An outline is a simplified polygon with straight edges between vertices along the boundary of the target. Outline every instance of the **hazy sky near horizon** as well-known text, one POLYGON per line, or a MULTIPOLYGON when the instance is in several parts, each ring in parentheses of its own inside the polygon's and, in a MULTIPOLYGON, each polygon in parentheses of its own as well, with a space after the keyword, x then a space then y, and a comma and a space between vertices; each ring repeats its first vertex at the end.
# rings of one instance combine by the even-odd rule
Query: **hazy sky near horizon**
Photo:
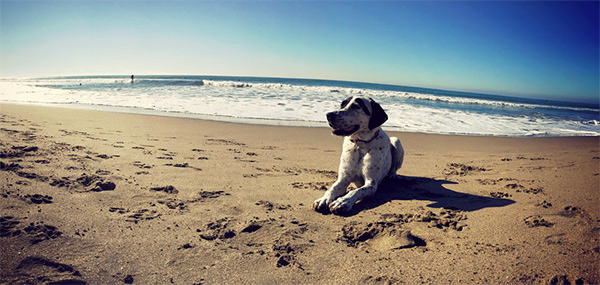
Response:
POLYGON ((409 1, 324 2, 186 1, 2 1, 0 5, 0 77, 29 77, 75 75, 119 75, 124 74, 262 76, 346 80, 573 101, 598 102, 600 78, 599 35, 599 1, 478 2, 470 1, 453 2, 409 1))

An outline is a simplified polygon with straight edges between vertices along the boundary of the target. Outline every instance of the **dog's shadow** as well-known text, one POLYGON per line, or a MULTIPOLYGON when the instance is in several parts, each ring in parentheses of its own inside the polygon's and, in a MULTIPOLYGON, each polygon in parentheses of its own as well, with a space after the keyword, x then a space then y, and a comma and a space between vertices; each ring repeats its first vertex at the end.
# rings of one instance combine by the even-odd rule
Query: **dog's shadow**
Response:
POLYGON ((445 188, 444 185, 451 184, 458 184, 457 182, 421 177, 399 176, 394 179, 386 179, 380 185, 378 190, 374 196, 368 198, 358 202, 346 216, 354 216, 362 211, 375 208, 391 201, 400 200, 423 200, 433 202, 426 207, 437 208, 456 209, 466 211, 474 211, 491 207, 503 207, 515 203, 515 201, 510 199, 482 196, 458 192, 445 188))

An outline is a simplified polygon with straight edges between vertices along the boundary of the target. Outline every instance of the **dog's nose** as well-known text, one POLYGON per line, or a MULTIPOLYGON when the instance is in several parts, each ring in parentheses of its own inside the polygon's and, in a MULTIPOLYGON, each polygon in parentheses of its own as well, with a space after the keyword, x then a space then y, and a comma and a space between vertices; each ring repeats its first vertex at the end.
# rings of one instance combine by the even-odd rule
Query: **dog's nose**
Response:
POLYGON ((337 115, 337 113, 335 112, 330 112, 326 114, 327 119, 330 121, 335 120, 335 119, 337 115))

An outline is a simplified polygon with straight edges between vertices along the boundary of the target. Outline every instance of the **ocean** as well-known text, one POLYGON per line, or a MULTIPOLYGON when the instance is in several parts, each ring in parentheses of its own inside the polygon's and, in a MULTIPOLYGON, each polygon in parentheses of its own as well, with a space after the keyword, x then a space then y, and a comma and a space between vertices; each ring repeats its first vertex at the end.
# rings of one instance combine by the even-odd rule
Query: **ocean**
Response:
POLYGON ((342 100, 353 95, 368 96, 380 103, 390 118, 384 125, 385 130, 440 134, 523 137, 556 136, 600 136, 600 111, 598 106, 574 103, 540 100, 412 87, 343 81, 275 78, 207 76, 136 76, 134 82, 127 76, 78 76, 70 77, 0 79, 0 102, 7 103, 46 105, 145 114, 172 116, 257 124, 322 127, 327 127, 325 114, 338 108, 342 100))

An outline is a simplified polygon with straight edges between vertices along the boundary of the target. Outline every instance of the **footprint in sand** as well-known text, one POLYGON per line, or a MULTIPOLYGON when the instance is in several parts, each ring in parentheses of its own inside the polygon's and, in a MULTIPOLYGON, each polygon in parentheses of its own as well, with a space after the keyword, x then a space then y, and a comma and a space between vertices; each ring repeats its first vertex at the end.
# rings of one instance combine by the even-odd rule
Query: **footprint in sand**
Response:
POLYGON ((48 204, 52 203, 52 201, 53 197, 48 195, 35 194, 31 195, 28 194, 22 197, 28 200, 32 203, 37 204, 48 204))
MULTIPOLYGON (((67 264, 62 263, 38 256, 30 256, 23 259, 14 270, 19 276, 26 276, 30 278, 33 278, 38 275, 43 274, 37 277, 37 280, 44 280, 46 284, 87 284, 85 281, 77 279, 73 279, 72 276, 81 277, 81 273, 72 266, 67 264), (50 282, 53 279, 59 281, 50 282), (48 278, 52 276, 52 279, 48 278)), ((29 283, 30 282, 23 279, 23 283, 29 283)), ((22 283, 22 282, 15 282, 18 283, 22 283)))
POLYGON ((182 200, 174 198, 170 198, 159 200, 157 202, 166 206, 167 208, 172 209, 185 210, 189 204, 205 201, 204 200, 217 198, 223 195, 231 195, 222 191, 200 191, 198 194, 199 197, 194 199, 188 200, 182 200))
POLYGON ((229 145, 242 146, 246 146, 246 144, 244 143, 237 142, 233 140, 219 139, 208 139, 206 140, 207 144, 220 145, 229 145))
POLYGON ((62 232, 57 229, 57 227, 43 224, 42 222, 36 224, 32 223, 28 226, 23 229, 29 236, 30 243, 33 245, 46 240, 54 239, 62 235, 62 232))
POLYGON ((205 225, 204 229, 197 229, 196 231, 200 233, 200 237, 205 240, 226 239, 232 238, 236 236, 236 232, 228 227, 232 219, 227 218, 223 218, 212 222, 205 225))
POLYGON ((502 192, 498 192, 500 191, 496 192, 492 192, 491 191, 490 196, 494 198, 499 198, 499 199, 511 197, 512 195, 502 192))
POLYGON ((81 177, 77 178, 77 182, 87 188, 87 191, 92 191, 96 192, 105 191, 110 191, 115 190, 116 186, 115 182, 110 181, 106 181, 99 176, 95 175, 89 175, 85 173, 81 177))
POLYGON ((309 189, 325 191, 328 189, 329 185, 333 184, 333 181, 329 182, 295 182, 291 183, 292 187, 298 189, 309 189))
POLYGON ((586 214, 584 210, 578 207, 574 206, 567 206, 558 214, 562 216, 571 218, 579 216, 586 216, 586 214))
POLYGON ((445 169, 444 174, 447 175, 453 175, 464 176, 477 172, 483 172, 488 171, 490 170, 481 167, 471 166, 460 163, 449 163, 447 168, 445 169))
POLYGON ((148 165, 147 164, 140 162, 142 161, 136 161, 132 164, 135 166, 142 169, 149 169, 153 167, 154 166, 148 165))
POLYGON ((465 222, 467 218, 463 211, 452 209, 443 209, 437 214, 431 211, 420 208, 417 212, 405 214, 385 214, 381 215, 381 219, 386 223, 390 223, 393 225, 398 225, 415 222, 419 222, 428 223, 428 227, 441 229, 445 231, 451 230, 460 231, 464 230, 467 226, 465 222))
POLYGON ((137 210, 133 211, 133 212, 128 209, 120 207, 110 207, 109 212, 121 214, 129 214, 126 218, 125 220, 129 222, 133 222, 136 224, 141 221, 146 220, 151 220, 157 218, 161 216, 158 212, 154 210, 144 209, 137 210))
POLYGON ((54 239, 62 235, 62 232, 57 229, 57 227, 50 225, 46 225, 42 222, 35 223, 31 223, 27 226, 22 229, 16 227, 21 223, 18 219, 11 216, 4 216, 0 218, 0 237, 12 237, 19 236, 23 234, 27 235, 29 240, 32 245, 39 243, 46 240, 54 239))
POLYGON ((374 249, 380 251, 386 251, 398 249, 408 248, 416 246, 424 246, 427 244, 423 240, 411 234, 411 232, 406 230, 394 229, 377 234, 370 242, 369 240, 369 245, 374 249))
POLYGON ((279 203, 274 203, 267 201, 262 200, 254 204, 256 205, 264 207, 267 211, 268 212, 269 212, 275 209, 280 210, 288 210, 292 209, 292 206, 288 204, 289 205, 277 204, 279 203))
POLYGON ((126 221, 131 222, 137 223, 144 220, 151 220, 159 217, 162 215, 156 212, 158 211, 146 209, 141 209, 133 212, 131 215, 127 216, 126 221))
POLYGON ((512 183, 505 185, 505 187, 506 189, 515 190, 515 192, 519 193, 521 192, 531 194, 539 194, 544 192, 543 188, 541 187, 532 187, 528 188, 520 184, 516 183, 512 183))
POLYGON ((124 208, 118 207, 110 207, 109 210, 109 212, 116 212, 120 214, 124 214, 129 212, 129 210, 124 208))
POLYGON ((426 245, 425 241, 411 234, 411 232, 403 229, 399 226, 394 224, 383 222, 364 224, 352 222, 347 224, 342 228, 342 232, 338 240, 345 242, 348 246, 355 247, 362 245, 367 245, 372 248, 379 251, 387 251, 426 245))
POLYGON ((208 223, 202 228, 196 230, 202 239, 209 241, 218 240, 229 246, 243 241, 242 247, 249 247, 250 251, 243 254, 252 254, 257 253, 263 256, 270 251, 270 256, 275 256, 275 267, 283 267, 292 266, 300 269, 304 269, 298 257, 308 247, 313 246, 313 241, 305 242, 303 236, 308 230, 307 224, 299 222, 295 220, 289 221, 281 218, 278 220, 274 219, 260 220, 256 218, 250 221, 241 223, 230 217, 226 217, 208 223), (237 237, 243 237, 238 240, 237 237))
POLYGON ((541 206, 539 207, 547 208, 552 207, 552 203, 548 202, 545 200, 541 202, 536 204, 536 206, 541 206))
POLYGON ((171 185, 166 185, 168 186, 156 187, 150 188, 151 191, 155 191, 164 192, 168 194, 176 194, 179 192, 175 187, 171 185))
POLYGON ((587 280, 583 278, 574 278, 570 276, 566 275, 556 275, 550 279, 549 284, 553 285, 574 284, 593 284, 587 280))
POLYGON ((21 234, 22 232, 21 230, 16 228, 16 226, 20 224, 20 220, 12 216, 3 216, 1 217, 0 218, 0 237, 6 237, 17 236, 21 234))
POLYGON ((198 171, 202 171, 202 169, 200 168, 195 167, 191 166, 187 163, 178 163, 174 164, 165 164, 165 166, 170 166, 178 168, 187 168, 194 169, 198 171))
POLYGON ((542 217, 538 215, 533 215, 535 216, 531 216, 524 219, 525 224, 529 227, 531 228, 540 227, 551 227, 555 224, 546 220, 542 217))

